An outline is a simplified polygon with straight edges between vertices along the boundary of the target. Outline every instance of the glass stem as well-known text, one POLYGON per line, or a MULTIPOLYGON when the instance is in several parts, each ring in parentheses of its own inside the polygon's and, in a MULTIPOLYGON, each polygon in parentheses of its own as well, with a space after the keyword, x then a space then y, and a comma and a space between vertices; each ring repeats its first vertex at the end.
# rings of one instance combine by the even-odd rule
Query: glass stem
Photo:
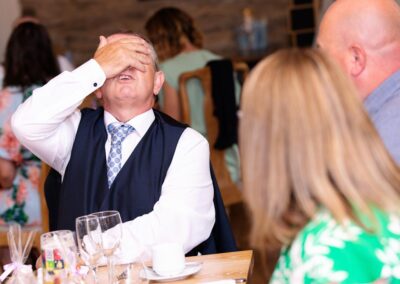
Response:
POLYGON ((97 273, 97 264, 93 266, 92 269, 93 276, 93 280, 95 284, 98 284, 97 273))
POLYGON ((114 260, 112 255, 108 257, 107 258, 108 274, 108 282, 109 284, 113 284, 114 282, 114 262, 113 264, 114 260))

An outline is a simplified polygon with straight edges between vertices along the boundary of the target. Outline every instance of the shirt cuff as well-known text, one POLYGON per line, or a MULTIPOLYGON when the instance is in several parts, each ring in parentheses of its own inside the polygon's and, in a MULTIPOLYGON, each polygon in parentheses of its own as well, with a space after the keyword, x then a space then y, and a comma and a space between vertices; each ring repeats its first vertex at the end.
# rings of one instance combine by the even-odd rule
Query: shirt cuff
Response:
POLYGON ((103 85, 106 79, 106 76, 104 72, 100 66, 94 59, 90 59, 90 60, 80 66, 73 71, 74 75, 86 82, 89 82, 93 88, 93 92, 96 88, 97 89, 103 85))

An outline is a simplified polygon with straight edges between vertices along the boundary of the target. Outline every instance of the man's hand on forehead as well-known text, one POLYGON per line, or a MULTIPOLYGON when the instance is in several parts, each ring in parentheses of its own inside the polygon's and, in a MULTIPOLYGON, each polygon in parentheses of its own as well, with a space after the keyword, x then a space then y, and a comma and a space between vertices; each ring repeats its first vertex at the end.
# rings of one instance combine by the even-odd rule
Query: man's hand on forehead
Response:
POLYGON ((131 67, 143 72, 146 70, 145 65, 152 64, 151 49, 148 43, 143 39, 137 36, 122 34, 117 34, 106 38, 102 36, 100 38, 100 43, 95 53, 94 58, 102 68, 105 73, 107 78, 112 78, 127 68, 131 67))
MULTIPOLYGON (((121 33, 119 34, 114 34, 107 37, 106 40, 109 42, 111 42, 123 39, 129 39, 133 40, 138 43, 142 43, 147 44, 147 43, 143 38, 139 36, 134 34, 129 34, 121 33)), ((101 37, 103 37, 102 35, 101 37)))

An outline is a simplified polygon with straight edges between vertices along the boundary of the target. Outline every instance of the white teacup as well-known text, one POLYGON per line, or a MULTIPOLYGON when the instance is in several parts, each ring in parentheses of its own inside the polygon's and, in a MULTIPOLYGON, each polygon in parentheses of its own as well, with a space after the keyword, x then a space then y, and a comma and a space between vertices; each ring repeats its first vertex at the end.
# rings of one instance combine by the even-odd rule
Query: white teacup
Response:
POLYGON ((180 273, 184 270, 185 266, 185 257, 183 249, 181 244, 173 242, 169 242, 171 243, 166 243, 158 244, 152 247, 153 270, 161 276, 172 276, 176 275, 180 273))

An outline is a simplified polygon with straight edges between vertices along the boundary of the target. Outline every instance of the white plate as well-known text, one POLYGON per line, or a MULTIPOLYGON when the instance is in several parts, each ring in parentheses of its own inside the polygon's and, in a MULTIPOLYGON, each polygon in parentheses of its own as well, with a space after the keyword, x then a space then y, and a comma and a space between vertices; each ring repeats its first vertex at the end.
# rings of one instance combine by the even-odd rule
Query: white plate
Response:
POLYGON ((141 269, 139 274, 142 279, 144 279, 156 281, 161 282, 165 282, 183 279, 200 271, 202 267, 202 263, 200 262, 186 262, 184 270, 180 273, 176 275, 170 276, 161 276, 156 273, 151 267, 146 267, 142 269, 141 269))

